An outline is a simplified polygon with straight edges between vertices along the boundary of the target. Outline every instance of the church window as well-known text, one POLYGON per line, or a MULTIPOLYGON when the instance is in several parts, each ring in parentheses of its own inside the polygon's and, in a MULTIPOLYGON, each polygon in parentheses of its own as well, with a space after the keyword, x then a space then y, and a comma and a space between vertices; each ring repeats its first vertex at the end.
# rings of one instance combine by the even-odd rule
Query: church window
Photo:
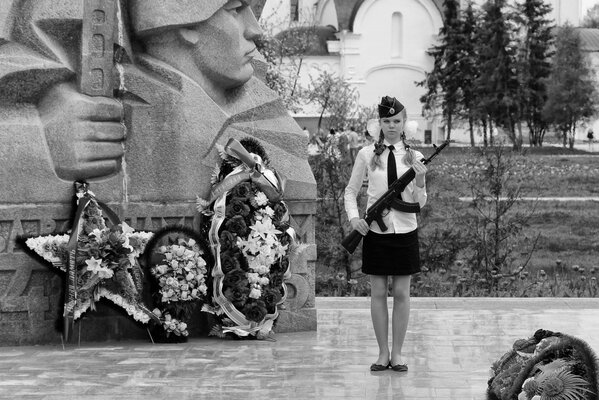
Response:
POLYGON ((395 12, 392 14, 391 35, 391 57, 402 57, 403 49, 403 15, 399 12, 395 12))

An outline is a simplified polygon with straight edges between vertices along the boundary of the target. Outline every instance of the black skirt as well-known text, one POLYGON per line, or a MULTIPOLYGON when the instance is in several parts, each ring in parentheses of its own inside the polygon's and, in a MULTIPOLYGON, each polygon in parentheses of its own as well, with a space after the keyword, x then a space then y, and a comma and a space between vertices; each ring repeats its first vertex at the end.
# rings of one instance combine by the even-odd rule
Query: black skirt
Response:
POLYGON ((418 237, 418 229, 408 233, 390 234, 379 234, 371 231, 365 236, 363 241, 362 264, 362 272, 371 275, 411 275, 420 272, 419 244, 418 237))

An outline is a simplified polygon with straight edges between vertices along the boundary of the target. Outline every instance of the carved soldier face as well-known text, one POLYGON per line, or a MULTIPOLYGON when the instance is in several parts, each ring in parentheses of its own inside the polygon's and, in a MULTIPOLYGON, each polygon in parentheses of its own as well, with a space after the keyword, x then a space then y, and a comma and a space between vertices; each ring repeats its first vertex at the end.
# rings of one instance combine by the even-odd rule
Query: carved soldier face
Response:
POLYGON ((198 68, 213 84, 225 89, 230 89, 242 85, 252 77, 254 71, 251 62, 257 51, 254 40, 261 34, 261 30, 247 1, 232 0, 228 2, 207 20, 200 23, 192 28, 198 35, 198 40, 194 42, 193 58, 198 68))

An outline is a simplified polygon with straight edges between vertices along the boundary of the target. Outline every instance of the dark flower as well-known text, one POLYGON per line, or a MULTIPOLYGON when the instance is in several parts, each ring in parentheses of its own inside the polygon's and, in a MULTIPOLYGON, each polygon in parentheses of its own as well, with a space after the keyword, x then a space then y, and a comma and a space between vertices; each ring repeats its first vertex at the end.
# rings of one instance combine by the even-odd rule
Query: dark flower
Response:
POLYGON ((243 217, 239 215, 236 215, 228 220, 226 223, 225 228, 232 233, 242 237, 246 236, 248 228, 243 217))
POLYGON ((229 201, 226 207, 226 217, 230 218, 234 216, 239 215, 245 217, 249 215, 251 210, 250 210, 249 206, 245 203, 246 199, 244 198, 234 198, 229 201))
POLYGON ((142 240, 139 238, 134 236, 130 236, 129 239, 129 243, 132 247, 136 248, 140 248, 142 245, 142 240))
POLYGON ((243 308, 242 312, 246 317, 249 321, 259 322, 263 320, 267 313, 267 310, 264 302, 259 300, 254 302, 246 304, 243 308))
MULTIPOLYGON (((282 246, 288 245, 290 242, 290 236, 287 234, 285 233, 281 235, 278 235, 278 238, 282 246)), ((282 226, 278 227, 278 230, 282 231, 280 232, 285 232, 288 228, 289 227, 288 224, 283 224, 282 226)))
POLYGON ((226 230, 223 230, 220 234, 220 240, 221 250, 224 251, 231 249, 236 247, 236 236, 230 232, 226 230))
POLYGON ((263 293, 262 297, 267 307, 267 308, 271 309, 275 307, 278 302, 282 299, 282 294, 281 296, 280 290, 272 289, 265 289, 263 293))
POLYGON ((288 269, 289 265, 289 258, 285 256, 280 259, 275 263, 271 266, 271 272, 280 272, 284 273, 288 269))
POLYGON ((234 198, 239 198, 243 200, 249 199, 254 196, 253 195, 253 191, 250 183, 248 182, 243 182, 234 187, 231 192, 231 196, 234 198))
POLYGON ((249 292, 249 288, 237 287, 233 288, 226 288, 223 292, 224 296, 231 302, 235 304, 244 304, 248 298, 249 292))
POLYGON ((281 287, 284 281, 283 274, 281 273, 275 273, 277 274, 272 274, 269 279, 270 279, 270 281, 271 287, 276 288, 281 287))
POLYGON ((246 258, 243 255, 239 249, 236 249, 237 253, 241 256, 238 259, 240 263, 241 269, 246 272, 250 271, 249 270, 249 265, 246 258))
POLYGON ((247 137, 240 140, 240 142, 248 152, 255 154, 261 157, 264 164, 268 164, 269 159, 264 148, 259 141, 251 137, 247 137))
POLYGON ((277 221, 285 221, 284 217, 287 213, 287 208, 283 202, 275 202, 272 207, 274 211, 274 219, 277 221))
POLYGON ((249 288, 249 283, 246 276, 245 272, 239 269, 230 271, 228 274, 226 274, 223 281, 223 285, 227 287, 235 288, 240 287, 249 288))
POLYGON ((240 264, 237 258, 231 251, 226 251, 221 253, 221 268, 223 273, 226 274, 233 270, 238 269, 240 268, 240 264))

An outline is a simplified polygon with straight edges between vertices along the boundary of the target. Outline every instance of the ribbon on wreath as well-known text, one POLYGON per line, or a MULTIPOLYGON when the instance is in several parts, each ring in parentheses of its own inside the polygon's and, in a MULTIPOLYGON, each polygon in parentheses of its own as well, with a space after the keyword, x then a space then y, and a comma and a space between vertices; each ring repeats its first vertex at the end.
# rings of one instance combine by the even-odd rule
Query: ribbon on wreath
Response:
MULTIPOLYGON (((75 195, 77 199, 77 208, 75 214, 70 238, 67 245, 68 257, 68 262, 66 266, 66 272, 67 276, 65 294, 65 303, 63 312, 65 341, 68 341, 69 335, 69 329, 74 325, 74 310, 77 303, 78 297, 77 266, 76 262, 78 243, 83 226, 83 221, 82 217, 85 210, 95 196, 89 189, 89 183, 80 181, 74 182, 75 190, 75 195)), ((112 224, 116 224, 120 223, 118 216, 105 204, 96 200, 97 203, 112 224)))
POLYGON ((210 203, 213 202, 238 184, 245 181, 250 180, 258 186, 266 195, 269 200, 275 202, 281 200, 284 192, 286 182, 286 178, 281 175, 277 172, 265 167, 261 158, 255 154, 249 153, 239 141, 235 139, 229 139, 225 147, 225 152, 229 155, 243 162, 230 173, 223 180, 212 189, 210 197, 210 203))

